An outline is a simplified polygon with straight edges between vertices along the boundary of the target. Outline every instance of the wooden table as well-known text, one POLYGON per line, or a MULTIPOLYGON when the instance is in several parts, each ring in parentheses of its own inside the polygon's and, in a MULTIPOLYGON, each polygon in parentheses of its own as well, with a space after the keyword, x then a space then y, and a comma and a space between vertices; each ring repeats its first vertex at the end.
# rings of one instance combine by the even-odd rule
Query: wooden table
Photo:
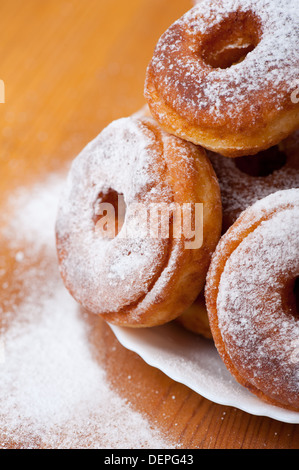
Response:
MULTIPOLYGON (((143 87, 145 70, 158 37, 168 26, 192 5, 188 0, 1 0, 0 12, 1 40, 1 58, 0 77, 5 83, 5 104, 0 104, 1 140, 1 153, 0 202, 6 199, 18 185, 40 180, 50 171, 59 169, 73 158, 83 146, 113 119, 128 115, 137 110, 144 104, 143 87)), ((299 448, 299 426, 285 424, 267 418, 252 416, 236 409, 215 404, 205 399, 146 364, 140 357, 122 347, 104 321, 94 318, 94 334, 102 346, 100 354, 112 386, 154 425, 169 436, 181 448, 254 449, 299 448)))

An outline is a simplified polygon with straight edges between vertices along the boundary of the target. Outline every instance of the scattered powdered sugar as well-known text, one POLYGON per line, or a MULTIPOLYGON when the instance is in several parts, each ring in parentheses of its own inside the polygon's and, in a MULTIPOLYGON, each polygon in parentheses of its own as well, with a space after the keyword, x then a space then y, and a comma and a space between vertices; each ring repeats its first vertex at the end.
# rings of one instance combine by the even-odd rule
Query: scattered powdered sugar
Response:
POLYGON ((246 121, 246 116, 250 115, 250 120, 253 125, 261 121, 263 113, 267 114, 275 109, 279 109, 286 99, 290 101, 292 92, 296 87, 295 81, 298 73, 299 41, 299 13, 297 0, 289 0, 285 2, 278 0, 227 0, 221 1, 201 0, 181 18, 174 23, 162 36, 157 45, 150 67, 156 86, 164 100, 184 116, 192 115, 195 120, 198 115, 209 123, 213 122, 218 126, 224 125, 229 116, 236 127, 246 121), (216 29, 221 22, 225 21, 235 12, 254 15, 261 28, 260 40, 254 49, 248 53, 245 60, 225 69, 208 67, 200 58, 201 43, 210 32, 216 29))
POLYGON ((53 242, 55 231, 55 221, 59 196, 65 183, 65 176, 53 175, 49 174, 46 187, 44 182, 37 183, 28 190, 21 187, 16 189, 14 194, 8 202, 9 209, 1 216, 6 218, 5 224, 2 228, 2 233, 6 239, 10 239, 10 246, 19 246, 20 242, 25 241, 31 244, 32 249, 40 250, 43 246, 48 247, 50 242, 53 242), (16 217, 11 216, 12 210, 16 217))
MULTIPOLYGON (((0 363, 0 414, 2 447, 44 448, 169 448, 172 444, 162 437, 158 430, 154 430, 143 416, 136 411, 109 386, 104 369, 95 357, 88 339, 88 327, 82 312, 64 287, 59 275, 56 256, 54 226, 59 197, 65 183, 65 177, 51 176, 48 180, 29 188, 22 188, 8 201, 3 239, 15 260, 14 270, 11 281, 14 285, 10 299, 3 300, 0 311, 3 326, 1 337, 5 351, 5 360, 0 363), (15 293, 17 285, 20 292, 15 293)), ((2 280, 5 273, 3 269, 2 280)))
MULTIPOLYGON (((275 385, 277 396, 290 395, 290 404, 299 393, 299 361, 291 359, 298 350, 299 326, 298 319, 288 306, 289 299, 284 299, 286 292, 285 283, 294 281, 299 275, 299 190, 288 190, 276 193, 259 202, 251 208, 248 217, 253 214, 259 215, 276 207, 277 211, 270 218, 265 220, 239 244, 228 259, 220 279, 217 304, 219 327, 230 357, 233 363, 237 362, 252 378, 252 383, 267 393, 275 385)), ((233 236, 232 230, 229 238, 233 236)))

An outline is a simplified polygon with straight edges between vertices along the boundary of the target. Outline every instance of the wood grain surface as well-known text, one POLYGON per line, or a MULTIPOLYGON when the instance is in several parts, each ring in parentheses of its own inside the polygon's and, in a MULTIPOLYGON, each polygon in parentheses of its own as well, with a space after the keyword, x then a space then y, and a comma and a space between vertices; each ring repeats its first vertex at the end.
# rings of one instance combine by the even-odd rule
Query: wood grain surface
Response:
MULTIPOLYGON (((63 169, 91 139, 113 119, 128 115, 137 110, 144 104, 143 89, 145 70, 157 39, 169 25, 191 7, 190 0, 0 0, 1 54, 0 78, 5 83, 5 103, 0 105, 0 206, 18 186, 38 181, 51 171, 63 169)), ((299 426, 286 424, 271 419, 253 416, 236 409, 215 404, 170 379, 158 370, 149 366, 139 357, 121 346, 107 325, 99 318, 93 316, 89 319, 92 333, 91 341, 101 346, 98 350, 99 359, 105 368, 110 383, 119 394, 131 403, 134 408, 145 415, 150 422, 177 443, 178 448, 189 449, 293 449, 299 447, 299 426)), ((6 257, 7 268, 11 261, 6 257)))

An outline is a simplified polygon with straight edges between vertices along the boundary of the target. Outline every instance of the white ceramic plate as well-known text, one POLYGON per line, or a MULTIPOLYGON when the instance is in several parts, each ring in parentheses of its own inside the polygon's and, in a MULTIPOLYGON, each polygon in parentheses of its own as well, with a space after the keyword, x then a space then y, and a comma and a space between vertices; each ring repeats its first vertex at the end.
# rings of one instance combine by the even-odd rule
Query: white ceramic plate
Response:
POLYGON ((134 329, 118 327, 109 325, 121 344, 128 349, 134 351, 150 365, 159 369, 175 381, 182 383, 202 396, 216 403, 230 406, 240 409, 253 415, 266 416, 283 422, 299 424, 299 413, 286 410, 265 403, 238 384, 227 370, 219 356, 213 342, 187 332, 173 322, 164 326, 146 329, 134 329))

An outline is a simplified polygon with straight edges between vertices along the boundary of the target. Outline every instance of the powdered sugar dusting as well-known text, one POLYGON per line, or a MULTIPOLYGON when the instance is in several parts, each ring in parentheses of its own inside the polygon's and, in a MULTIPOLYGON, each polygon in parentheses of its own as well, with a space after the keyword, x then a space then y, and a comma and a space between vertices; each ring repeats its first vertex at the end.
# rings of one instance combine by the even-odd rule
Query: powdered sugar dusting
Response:
POLYGON ((286 162, 284 166, 278 170, 267 176, 261 177, 250 176, 239 170, 234 159, 228 158, 221 155, 210 152, 208 154, 218 178, 221 190, 223 213, 224 228, 225 230, 235 221, 242 211, 249 207, 257 201, 277 191, 286 189, 299 188, 299 175, 298 156, 299 146, 296 149, 296 155, 292 157, 294 164, 286 162))
POLYGON ((77 295, 77 300, 88 309, 96 313, 108 313, 117 311, 138 300, 146 294, 163 266, 167 255, 167 241, 147 236, 146 220, 136 220, 136 203, 147 205, 156 201, 170 202, 172 197, 171 189, 163 177, 166 167, 161 155, 161 149, 154 133, 141 121, 134 118, 122 118, 108 125, 80 154, 73 162, 61 200, 57 220, 58 249, 65 253, 59 265, 66 283, 77 295), (125 222, 118 236, 108 240, 100 236, 95 229, 93 219, 95 202, 100 194, 110 188, 124 195, 126 207, 125 222), (129 236, 123 235, 125 228, 129 236))
POLYGON ((241 116, 246 118, 246 114, 251 116, 251 124, 254 125, 262 119, 263 107, 269 111, 274 109, 278 110, 286 99, 290 100, 290 95, 296 86, 294 82, 298 75, 299 39, 299 17, 297 0, 285 2, 278 0, 228 0, 220 1, 202 0, 165 32, 158 43, 150 66, 156 79, 155 84, 165 101, 184 116, 193 115, 194 119, 200 114, 202 123, 205 119, 220 126, 230 117, 236 127, 241 116), (261 28, 261 38, 255 49, 248 53, 245 60, 225 69, 206 67, 199 59, 202 38, 234 12, 250 13, 254 15, 261 28))
POLYGON ((3 326, 1 337, 5 345, 5 361, 0 364, 0 415, 2 438, 2 447, 43 448, 168 448, 173 445, 152 429, 144 417, 133 410, 129 404, 112 390, 106 378, 105 371, 95 358, 88 340, 88 327, 77 304, 66 291, 60 278, 57 265, 54 228, 59 196, 65 182, 65 177, 51 176, 48 180, 31 188, 23 188, 9 201, 6 212, 11 216, 7 219, 3 239, 16 259, 12 281, 19 289, 18 294, 13 290, 10 298, 1 304, 1 318, 3 326))
MULTIPOLYGON (((183 237, 161 236, 151 236, 148 231, 160 224, 148 221, 147 212, 155 205, 169 207, 178 197, 174 193, 171 175, 175 167, 186 180, 194 181, 196 170, 194 164, 197 153, 196 147, 164 132, 160 129, 152 118, 146 117, 138 120, 135 116, 116 120, 107 126, 79 155, 73 162, 61 200, 58 213, 56 227, 60 269, 65 284, 79 303, 90 311, 99 314, 111 315, 121 312, 129 313, 131 322, 141 323, 143 314, 147 314, 150 306, 160 301, 165 291, 165 287, 172 281, 182 253, 183 237), (108 239, 101 237, 95 228, 94 217, 95 201, 110 188, 124 196, 126 211, 124 223, 119 233, 113 238, 108 239), (136 204, 142 205, 146 217, 140 216, 140 212, 136 212, 136 204), (170 164, 167 158, 167 152, 175 155, 170 164)), ((163 228, 171 225, 169 212, 165 211, 161 216, 163 228)))
POLYGON ((264 211, 279 207, 279 203, 288 203, 287 207, 274 213, 270 219, 264 221, 244 239, 228 259, 221 277, 217 300, 218 321, 223 339, 233 363, 237 362, 251 377, 251 382, 266 393, 270 393, 274 383, 277 397, 289 395, 291 404, 295 402, 299 392, 299 362, 291 360, 294 352, 298 347, 299 329, 298 317, 291 313, 284 299, 286 283, 296 279, 299 275, 299 190, 290 190, 276 193, 259 202, 250 211, 248 219, 255 213, 257 217, 264 211))

